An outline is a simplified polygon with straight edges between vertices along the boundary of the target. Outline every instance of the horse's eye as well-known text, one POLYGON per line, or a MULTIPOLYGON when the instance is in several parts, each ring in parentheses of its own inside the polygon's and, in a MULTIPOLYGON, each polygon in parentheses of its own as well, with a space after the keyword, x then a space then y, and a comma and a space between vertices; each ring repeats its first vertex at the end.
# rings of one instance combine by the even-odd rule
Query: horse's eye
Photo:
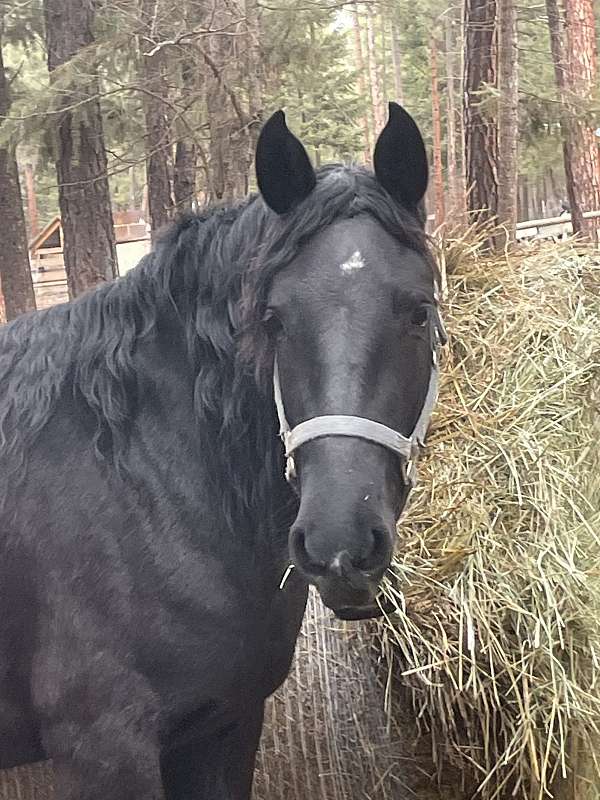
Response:
POLYGON ((427 323, 428 319, 428 309, 426 305, 421 305, 413 310, 411 317, 411 323, 416 326, 424 327, 427 323))
POLYGON ((262 321, 265 329, 267 333, 270 337, 274 337, 281 333, 283 326, 278 316, 272 309, 268 309, 265 314, 262 321))

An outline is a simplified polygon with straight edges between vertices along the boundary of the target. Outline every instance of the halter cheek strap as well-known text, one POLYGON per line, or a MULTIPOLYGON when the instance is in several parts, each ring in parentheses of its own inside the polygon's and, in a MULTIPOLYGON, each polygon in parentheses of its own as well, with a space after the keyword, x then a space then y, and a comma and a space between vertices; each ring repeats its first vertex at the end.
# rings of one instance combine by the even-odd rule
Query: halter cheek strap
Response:
POLYGON ((437 400, 439 380, 439 347, 446 342, 446 334, 436 302, 429 319, 431 358, 430 380, 422 409, 410 437, 406 437, 388 426, 366 418, 352 415, 325 415, 311 418, 291 428, 286 417, 281 390, 277 356, 274 363, 274 399, 279 420, 280 434, 285 446, 286 466, 285 478, 291 483, 295 478, 296 474, 293 454, 302 445, 310 441, 328 436, 341 436, 358 438, 375 443, 399 455, 404 482, 411 489, 416 481, 416 462, 424 443, 427 430, 434 407, 437 400))

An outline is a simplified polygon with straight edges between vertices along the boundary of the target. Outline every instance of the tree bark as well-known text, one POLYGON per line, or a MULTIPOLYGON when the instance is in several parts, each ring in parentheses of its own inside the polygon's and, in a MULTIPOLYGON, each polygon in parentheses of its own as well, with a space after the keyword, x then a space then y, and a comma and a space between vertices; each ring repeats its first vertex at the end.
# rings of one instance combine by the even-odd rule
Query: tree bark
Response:
POLYGON ((394 79, 395 98, 399 104, 403 104, 402 58, 402 51, 398 27, 393 19, 391 25, 392 47, 392 56, 394 79))
MULTIPOLYGON (((370 103, 370 93, 367 89, 366 80, 367 71, 363 52, 360 19, 359 16, 357 3, 353 3, 352 8, 352 18, 354 39, 355 57, 355 62, 357 71, 358 89, 364 108, 367 109, 370 103)), ((365 147, 363 153, 364 164, 369 164, 372 157, 372 149, 371 128, 373 124, 371 107, 370 112, 366 110, 362 120, 365 147)))
POLYGON ((264 98, 262 74, 260 40, 261 35, 258 0, 245 0, 246 30, 246 59, 248 102, 248 114, 250 119, 249 132, 251 157, 250 164, 253 159, 255 146, 257 142, 264 113, 264 98))
POLYGON ((25 178, 27 201, 27 213, 29 225, 29 234, 32 239, 38 234, 39 230, 37 199, 35 189, 34 167, 30 162, 25 165, 25 178))
MULTIPOLYGON (((221 201, 231 201, 234 195, 233 164, 233 142, 234 128, 229 107, 227 95, 222 82, 222 77, 228 58, 229 43, 223 41, 223 37, 213 36, 209 39, 210 58, 217 67, 219 72, 218 76, 213 75, 208 79, 207 106, 209 123, 210 143, 209 147, 212 200, 221 201)), ((214 23, 222 27, 222 20, 217 16, 214 23)))
POLYGON ((553 169, 549 168, 548 174, 553 202, 558 213, 560 213, 560 202, 562 198, 558 183, 557 182, 555 173, 553 169))
POLYGON ((571 174, 573 182, 572 193, 576 200, 572 212, 573 231, 598 243, 600 231, 600 221, 592 219, 585 220, 582 212, 600 210, 600 161, 597 138, 588 117, 596 93, 597 75, 597 51, 593 0, 565 0, 565 24, 567 51, 567 87, 571 107, 569 111, 571 144, 571 174))
MULTIPOLYGON (((576 140, 579 134, 576 118, 577 112, 570 95, 570 85, 569 70, 565 55, 565 26, 557 0, 546 0, 546 6, 550 37, 551 51, 559 100, 561 107, 561 126, 563 159, 568 199, 574 232, 581 234, 591 234, 592 238, 597 239, 597 228, 593 221, 586 221, 583 216, 588 200, 584 195, 586 188, 579 185, 581 178, 577 173, 576 165, 579 161, 582 147, 576 140)), ((597 158, 597 151, 591 155, 597 158)))
POLYGON ((445 34, 446 97, 447 115, 447 162, 448 188, 450 212, 455 215, 462 210, 461 196, 463 192, 459 178, 459 174, 456 145, 457 141, 456 125, 455 64, 454 54, 455 42, 453 28, 453 21, 447 13, 444 18, 445 34))
POLYGON ((247 110, 249 122, 247 128, 246 182, 251 173, 256 147, 264 114, 264 72, 262 64, 260 11, 258 0, 245 0, 246 29, 245 33, 246 45, 246 57, 245 62, 247 78, 246 82, 248 99, 247 110))
MULTIPOLYGON (((173 193, 175 206, 180 211, 190 209, 195 199, 196 181, 196 144, 187 126, 181 133, 176 143, 173 182, 173 193)), ((195 74, 194 63, 187 53, 183 53, 181 63, 181 100, 184 106, 184 115, 188 110, 194 101, 195 87, 195 74)))
POLYGON ((489 108, 490 102, 485 98, 486 86, 496 87, 496 7, 495 0, 465 0, 465 40, 464 118, 466 172, 468 208, 477 222, 484 224, 495 222, 497 215, 498 184, 497 173, 498 156, 497 149, 497 128, 493 113, 489 108))
POLYGON ((496 239, 496 246, 500 251, 514 242, 516 237, 518 168, 519 97, 518 80, 517 13, 515 0, 498 0, 498 86, 499 102, 498 125, 498 218, 499 230, 496 239))
POLYGON ((523 215, 522 219, 527 221, 530 217, 530 199, 529 182, 527 176, 523 176, 522 183, 523 202, 522 200, 523 215))
POLYGON ((467 208, 467 192, 466 173, 467 169, 465 119, 464 109, 466 62, 466 15, 463 8, 465 0, 463 0, 459 12, 458 23, 459 31, 458 35, 459 49, 458 72, 458 100, 456 117, 458 124, 459 181, 460 197, 460 207, 466 218, 467 208))
POLYGON ((377 51, 375 33, 375 14, 371 5, 368 5, 366 11, 367 39, 367 60, 369 72, 369 78, 372 96, 374 127, 374 139, 385 125, 386 117, 384 106, 380 72, 377 60, 377 51))
POLYGON ((165 78, 164 51, 160 49, 153 53, 154 46, 160 39, 160 34, 157 28, 156 0, 141 0, 141 77, 144 90, 142 95, 145 123, 146 174, 148 190, 148 205, 152 238, 154 239, 162 228, 169 223, 173 215, 174 205, 172 190, 172 171, 171 134, 168 110, 168 88, 165 78))
POLYGON ((442 138, 440 104, 438 81, 437 54, 437 45, 434 37, 430 39, 430 58, 432 106, 433 140, 434 202, 436 227, 441 226, 445 220, 445 204, 442 159, 442 138))
POLYGON ((531 210, 532 218, 536 220, 540 216, 539 212, 538 191, 538 187, 537 183, 533 183, 530 187, 530 194, 531 210))
POLYGON ((196 152, 194 140, 188 137, 183 137, 176 143, 174 170, 173 192, 175 205, 178 210, 182 211, 191 208, 195 199, 196 152))
POLYGON ((98 82, 95 74, 88 78, 84 50, 94 43, 93 30, 95 3, 91 0, 44 0, 47 51, 51 87, 61 77, 60 106, 56 135, 56 166, 64 244, 63 253, 70 298, 116 277, 117 272, 115 237, 109 189, 101 112, 98 97, 98 82), (69 81, 65 89, 64 82, 68 75, 69 81))
POLYGON ((381 56, 381 74, 382 100, 382 104, 384 108, 387 99, 389 95, 388 80, 388 60, 387 37, 387 23, 385 11, 382 7, 379 12, 379 24, 381 40, 381 46, 380 50, 381 56))
MULTIPOLYGON (((8 322, 18 315, 35 309, 35 297, 32 283, 28 252, 27 234, 16 159, 14 150, 10 143, 0 148, 0 219, 2 223, 0 227, 0 287, 4 300, 4 313, 8 322)), ((10 105, 9 87, 4 68, 2 50, 2 25, 0 21, 0 118, 7 116, 10 105)))

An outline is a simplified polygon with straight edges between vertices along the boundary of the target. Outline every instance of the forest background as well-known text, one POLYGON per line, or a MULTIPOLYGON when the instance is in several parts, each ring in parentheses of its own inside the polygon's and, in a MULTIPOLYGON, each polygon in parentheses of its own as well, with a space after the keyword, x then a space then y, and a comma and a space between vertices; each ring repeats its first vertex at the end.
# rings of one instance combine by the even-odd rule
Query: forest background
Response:
POLYGON ((35 306, 28 259, 28 243, 57 213, 62 215, 65 266, 70 297, 116 275, 114 214, 134 210, 157 233, 178 211, 215 202, 230 202, 254 190, 252 156, 262 121, 276 108, 285 108, 289 125, 306 145, 315 164, 349 160, 370 164, 373 143, 386 121, 388 99, 402 102, 420 124, 431 157, 432 179, 428 197, 431 228, 500 224, 489 246, 504 248, 514 240, 516 221, 571 212, 576 234, 598 240, 598 221, 582 214, 600 209, 600 179, 597 76, 597 4, 592 0, 467 0, 453 5, 446 0, 372 0, 360 3, 329 0, 2 0, 0 22, 0 274, 8 319, 35 306))

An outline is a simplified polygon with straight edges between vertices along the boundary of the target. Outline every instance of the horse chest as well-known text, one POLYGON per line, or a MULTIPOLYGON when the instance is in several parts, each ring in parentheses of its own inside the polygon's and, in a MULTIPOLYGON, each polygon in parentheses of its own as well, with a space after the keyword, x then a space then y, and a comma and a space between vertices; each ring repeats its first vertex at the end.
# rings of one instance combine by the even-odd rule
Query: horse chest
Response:
POLYGON ((138 659, 142 670, 148 677, 161 701, 162 711, 166 720, 177 721, 191 717, 200 711, 206 715, 202 725, 218 727, 226 724, 227 719, 251 702, 260 703, 281 685, 288 673, 306 600, 306 589, 300 578, 286 585, 285 590, 263 597, 230 593, 228 605, 220 614, 210 614, 190 604, 185 608, 156 611, 152 630, 146 627, 144 637, 139 643, 138 659))

